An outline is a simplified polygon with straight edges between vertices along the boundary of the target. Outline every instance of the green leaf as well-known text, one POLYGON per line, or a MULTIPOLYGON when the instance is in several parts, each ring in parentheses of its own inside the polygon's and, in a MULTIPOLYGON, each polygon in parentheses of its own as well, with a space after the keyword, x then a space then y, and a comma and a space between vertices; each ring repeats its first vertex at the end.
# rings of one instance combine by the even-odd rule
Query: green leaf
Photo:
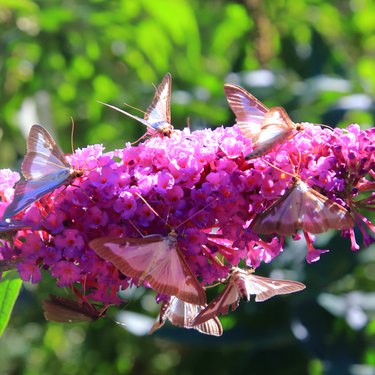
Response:
POLYGON ((8 271, 3 273, 3 277, 0 283, 0 335, 1 337, 6 328, 10 318, 10 316, 22 285, 22 281, 16 271, 8 271))

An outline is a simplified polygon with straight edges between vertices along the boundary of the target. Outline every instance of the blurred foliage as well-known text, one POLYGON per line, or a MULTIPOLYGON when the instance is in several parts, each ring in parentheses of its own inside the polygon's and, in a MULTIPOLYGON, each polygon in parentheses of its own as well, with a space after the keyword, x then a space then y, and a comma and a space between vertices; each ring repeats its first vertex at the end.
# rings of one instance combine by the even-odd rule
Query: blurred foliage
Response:
MULTIPOLYGON (((54 132, 65 152, 69 152, 71 116, 75 124, 75 147, 102 142, 109 150, 136 139, 146 131, 142 125, 99 104, 98 100, 124 108, 124 102, 144 110, 150 103, 156 86, 168 70, 173 75, 172 118, 174 126, 182 128, 189 122, 193 129, 234 123, 223 93, 223 83, 230 81, 242 85, 269 106, 283 105, 295 121, 307 121, 337 126, 358 122, 364 128, 374 124, 375 62, 375 4, 369 0, 305 0, 248 0, 236 1, 214 0, 108 0, 66 1, 0 0, 0 167, 15 167, 25 153, 25 136, 33 123, 38 122, 54 132)), ((1 340, 0 374, 149 374, 182 375, 212 373, 219 375, 234 374, 375 374, 375 289, 375 248, 363 249, 358 253, 350 253, 348 241, 327 234, 318 237, 319 247, 332 249, 317 264, 305 265, 305 243, 293 242, 275 262, 261 267, 259 273, 301 280, 308 285, 307 291, 261 304, 242 304, 236 312, 222 319, 226 331, 221 339, 216 339, 168 326, 149 337, 135 336, 109 319, 102 319, 89 325, 61 325, 44 322, 40 303, 54 287, 45 279, 37 288, 28 286, 18 299, 11 323, 1 340)), ((156 315, 156 308, 144 308, 151 295, 139 295, 125 309, 156 315)))

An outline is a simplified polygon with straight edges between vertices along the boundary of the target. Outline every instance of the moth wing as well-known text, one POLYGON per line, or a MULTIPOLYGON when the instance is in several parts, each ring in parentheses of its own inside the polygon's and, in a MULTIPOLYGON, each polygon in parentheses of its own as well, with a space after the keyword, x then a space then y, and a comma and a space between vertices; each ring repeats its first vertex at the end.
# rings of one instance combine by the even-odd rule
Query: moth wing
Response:
POLYGON ((188 328, 192 328, 196 330, 201 333, 213 336, 221 336, 223 332, 222 326, 217 316, 215 316, 208 320, 200 324, 194 324, 194 320, 196 317, 204 308, 203 306, 185 303, 186 316, 188 316, 188 328))
POLYGON ((150 283, 151 287, 159 293, 178 297, 186 302, 190 302, 202 305, 206 302, 205 292, 194 275, 177 247, 171 247, 168 238, 158 237, 154 238, 145 238, 130 242, 130 239, 122 238, 102 238, 92 241, 90 245, 98 255, 114 264, 114 266, 127 276, 136 278, 150 283))
POLYGON ((314 233, 321 233, 331 229, 348 229, 354 225, 354 221, 350 214, 345 208, 330 200, 310 187, 302 181, 298 181, 295 185, 288 190, 285 194, 266 210, 255 218, 251 226, 254 232, 264 234, 279 233, 277 234, 288 236, 295 234, 297 230, 301 229, 307 232, 314 233))
POLYGON ((190 314, 194 314, 193 310, 187 306, 194 306, 191 304, 183 301, 175 296, 171 296, 169 303, 169 307, 166 315, 169 321, 174 325, 185 328, 189 328, 191 321, 194 319, 195 315, 193 316, 190 314))
POLYGON ((70 172, 67 170, 61 170, 59 174, 48 177, 50 178, 46 178, 35 180, 27 180, 18 182, 15 189, 13 201, 10 204, 5 210, 2 219, 7 219, 12 217, 38 200, 48 193, 54 190, 66 182, 70 177, 70 172))
POLYGON ((256 98, 240 86, 233 84, 225 84, 224 89, 228 103, 236 117, 236 122, 242 133, 245 137, 251 139, 253 144, 257 141, 261 131, 261 126, 264 116, 270 110, 256 98))
POLYGON ((219 320, 216 316, 210 319, 203 323, 196 325, 193 324, 195 317, 207 306, 200 306, 195 304, 187 303, 178 299, 178 300, 175 304, 175 308, 171 307, 171 313, 169 318, 172 323, 179 326, 183 322, 185 328, 191 328, 196 330, 201 333, 214 336, 221 336, 223 331, 222 325, 219 320))
MULTIPOLYGON (((153 333, 158 329, 162 327, 165 323, 165 322, 168 317, 170 309, 170 301, 164 301, 161 306, 160 311, 155 321, 148 334, 152 334, 153 333)), ((173 298, 175 297, 171 297, 171 299, 173 298)))
POLYGON ((163 303, 161 307, 160 312, 153 326, 150 331, 150 334, 164 325, 164 324, 167 319, 174 325, 185 328, 191 328, 190 323, 194 318, 196 314, 193 316, 189 315, 193 312, 185 307, 190 306, 195 306, 185 302, 174 296, 171 296, 169 301, 163 303))
POLYGON ((246 282, 247 287, 250 294, 256 294, 255 301, 257 302, 261 302, 266 300, 276 295, 287 294, 296 292, 305 289, 306 286, 302 283, 296 281, 288 280, 283 280, 263 277, 255 275, 248 274, 246 282))
POLYGON ((57 174, 62 170, 70 171, 71 167, 65 157, 65 156, 46 129, 39 125, 33 125, 30 130, 27 142, 27 152, 22 164, 21 169, 23 174, 26 179, 40 179, 55 174, 57 174))
POLYGON ((301 228, 301 219, 300 221, 303 201, 303 196, 300 191, 293 186, 293 187, 287 190, 286 193, 275 202, 267 209, 260 214, 256 216, 251 225, 253 231, 260 234, 269 234, 276 233, 282 235, 289 236, 295 234, 297 230, 301 228))
POLYGON ((172 77, 170 73, 166 73, 162 81, 158 86, 151 104, 147 109, 144 116, 145 120, 151 124, 157 124, 161 122, 171 123, 170 107, 171 89, 172 77))
POLYGON ((312 188, 307 186, 307 192, 304 196, 302 216, 302 229, 307 232, 314 233, 321 233, 329 230, 330 229, 338 229, 336 230, 348 229, 354 226, 354 221, 348 210, 324 196, 312 188))
POLYGON ((237 308, 241 297, 237 289, 233 283, 229 282, 221 293, 212 300, 197 316, 192 323, 194 326, 202 324, 212 319, 216 318, 220 315, 224 315, 228 314, 230 307, 232 312, 237 308))
POLYGON ((188 265, 181 251, 177 248, 168 251, 168 255, 166 258, 162 255, 150 274, 150 278, 149 283, 153 279, 155 283, 155 289, 160 293, 175 296, 186 302, 202 305, 206 303, 206 297, 205 292, 188 265))
POLYGON ((292 131, 295 129, 295 125, 290 119, 288 115, 282 107, 274 107, 267 111, 263 118, 261 123, 259 135, 257 139, 255 140, 254 145, 255 150, 246 156, 247 160, 253 158, 263 155, 272 149, 275 145, 280 144, 291 135, 292 131))
POLYGON ((161 307, 160 312, 154 324, 149 333, 152 333, 164 325, 166 319, 168 319, 172 324, 183 328, 194 329, 202 333, 214 336, 221 336, 223 331, 221 324, 218 318, 216 317, 198 325, 193 325, 193 321, 200 311, 205 307, 185 302, 176 297, 172 296, 168 302, 164 302, 161 307))
POLYGON ((151 123, 148 121, 142 118, 125 111, 115 106, 102 102, 99 101, 99 103, 104 105, 125 115, 134 119, 139 122, 140 122, 145 125, 145 126, 151 130, 155 130, 154 129, 151 123))
POLYGON ((71 300, 56 296, 50 295, 49 299, 43 301, 42 304, 44 312, 45 319, 49 321, 59 322, 64 323, 71 323, 87 321, 91 321, 99 319, 101 315, 95 308, 87 304, 71 300))
POLYGON ((1 220, 0 223, 0 237, 3 233, 5 234, 9 232, 15 232, 19 230, 26 229, 29 227, 21 221, 19 220, 1 220))

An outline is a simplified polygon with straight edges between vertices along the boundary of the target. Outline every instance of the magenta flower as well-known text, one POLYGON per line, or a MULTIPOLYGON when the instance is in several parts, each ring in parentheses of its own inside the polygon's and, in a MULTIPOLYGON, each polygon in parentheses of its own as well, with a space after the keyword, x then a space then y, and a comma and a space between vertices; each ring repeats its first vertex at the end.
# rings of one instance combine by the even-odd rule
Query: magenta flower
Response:
POLYGON ((18 264, 17 268, 20 276, 23 281, 27 281, 30 282, 34 284, 38 283, 41 279, 41 271, 39 266, 33 261, 29 257, 29 260, 18 264))
POLYGON ((68 261, 61 260, 57 263, 51 268, 51 275, 57 279, 57 285, 61 287, 69 286, 74 283, 80 280, 81 275, 80 274, 80 268, 73 263, 68 261))
MULTIPOLYGON (((255 269, 262 263, 270 263, 283 249, 285 235, 274 233, 259 235, 253 231, 251 224, 258 215, 277 203, 280 197, 292 188, 296 175, 310 188, 349 211, 362 234, 365 244, 371 243, 375 236, 375 227, 361 212, 362 208, 374 210, 374 182, 370 179, 375 177, 375 129, 361 131, 358 126, 352 125, 345 129, 326 130, 316 126, 309 126, 278 148, 259 158, 246 161, 244 155, 251 151, 251 142, 243 136, 237 127, 195 131, 174 131, 170 137, 155 136, 136 146, 126 145, 124 149, 106 153, 101 145, 89 146, 68 157, 72 165, 83 168, 84 174, 67 187, 61 187, 17 215, 30 228, 17 232, 13 250, 15 255, 25 256, 17 267, 23 280, 39 281, 41 267, 50 271, 59 286, 86 285, 85 293, 88 298, 106 303, 119 303, 118 290, 128 288, 132 282, 141 285, 142 281, 129 279, 110 263, 96 255, 89 245, 90 241, 104 236, 138 238, 150 235, 166 236, 172 231, 176 231, 177 245, 188 266, 204 287, 226 277, 231 267, 243 262, 255 269)), ((0 172, 1 213, 10 202, 18 175, 7 170, 0 172)), ((329 251, 313 248, 313 236, 299 233, 292 239, 306 241, 307 254, 306 259, 309 263, 317 261, 322 253, 329 251)), ((353 228, 346 228, 342 234, 350 239, 352 250, 358 249, 353 228)), ((0 255, 9 258, 9 246, 2 246, 0 255)))

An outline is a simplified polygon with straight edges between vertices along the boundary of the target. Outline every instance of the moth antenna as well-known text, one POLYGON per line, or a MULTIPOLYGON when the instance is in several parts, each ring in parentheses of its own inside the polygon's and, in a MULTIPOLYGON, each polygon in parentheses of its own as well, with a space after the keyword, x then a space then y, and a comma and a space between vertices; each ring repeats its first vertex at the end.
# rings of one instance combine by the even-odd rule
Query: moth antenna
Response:
MULTIPOLYGON (((216 198, 210 202, 192 215, 188 218, 183 221, 175 227, 172 229, 175 230, 177 229, 191 219, 204 210, 210 205, 218 200, 218 198, 216 198)), ((169 225, 167 221, 163 220, 163 219, 152 207, 145 199, 145 198, 140 195, 139 193, 135 193, 150 209, 155 215, 165 222, 166 225, 172 230, 171 226, 169 225)), ((168 216, 169 218, 169 214, 168 212, 168 216)))
MULTIPOLYGON (((124 105, 137 111, 143 114, 144 116, 146 112, 138 108, 126 103, 125 101, 124 105)), ((156 91, 156 88, 155 89, 156 91)))
POLYGON ((86 288, 87 278, 87 274, 85 274, 84 277, 82 285, 83 296, 84 295, 86 294, 86 288))
POLYGON ((71 119, 71 146, 72 154, 74 154, 74 130, 75 126, 74 121, 72 116, 70 117, 71 119))
POLYGON ((275 151, 274 154, 275 152, 275 157, 279 152, 280 150, 283 146, 285 142, 284 140, 283 144, 282 142, 275 151))
POLYGON ((265 159, 261 159, 265 162, 270 166, 279 171, 282 173, 284 173, 292 177, 292 178, 296 176, 282 169, 271 163, 265 159))
POLYGON ((82 287, 83 291, 81 293, 76 286, 75 287, 73 283, 70 286, 71 289, 74 295, 77 299, 78 301, 82 301, 83 299, 84 289, 83 285, 82 287))
POLYGON ((168 226, 167 222, 168 224, 169 221, 170 211, 171 207, 169 205, 168 210, 167 216, 165 222, 168 226))
POLYGON ((224 264, 216 255, 214 255, 211 253, 206 245, 202 245, 202 253, 206 256, 210 258, 210 260, 211 260, 223 268, 224 264))
POLYGON ((214 202, 215 202, 219 199, 217 198, 216 198, 210 202, 199 210, 192 215, 188 218, 183 221, 177 226, 173 229, 177 229, 184 224, 190 220, 201 212, 203 211, 214 202))
POLYGON ((146 199, 142 197, 139 193, 135 193, 135 195, 137 195, 149 208, 154 214, 162 220, 164 221, 166 221, 162 219, 162 218, 152 207, 146 200, 146 199))
MULTIPOLYGON (((304 136, 308 137, 311 141, 313 138, 310 134, 308 134, 305 132, 304 131, 305 129, 302 130, 298 133, 300 133, 304 132, 304 136)), ((294 135, 296 136, 299 134, 294 135)), ((315 124, 312 125, 315 126, 315 124)))
POLYGON ((145 237, 144 236, 134 223, 130 220, 128 220, 129 222, 138 233, 141 237, 145 237))
MULTIPOLYGON (((129 116, 126 112, 119 108, 115 106, 104 102, 98 101, 97 102, 99 103, 106 106, 123 114, 127 116, 129 116)), ((128 104, 124 103, 127 106, 140 112, 141 112, 144 116, 145 112, 139 109, 128 104)))
POLYGON ((298 155, 298 168, 296 174, 299 175, 301 164, 302 160, 302 156, 300 151, 301 150, 297 149, 298 155))
MULTIPOLYGON (((87 198, 88 199, 93 203, 96 203, 94 199, 94 198, 89 195, 88 195, 86 191, 82 189, 82 187, 78 185, 76 185, 72 183, 70 186, 72 186, 81 190, 81 191, 87 198)), ((67 187, 68 186, 65 186, 65 190, 67 187)))
POLYGON ((86 296, 86 290, 87 274, 85 274, 83 279, 82 286, 82 291, 79 291, 78 288, 71 284, 71 288, 78 301, 80 304, 85 303, 90 306, 90 308, 94 311, 96 311, 96 309, 86 296))
POLYGON ((177 228, 177 227, 173 229, 168 223, 168 221, 170 213, 170 208, 169 206, 169 211, 167 215, 167 219, 165 220, 158 214, 146 200, 146 199, 139 194, 137 193, 135 193, 149 208, 156 216, 160 218, 160 220, 164 222, 167 227, 168 227, 170 231, 172 231, 177 228))
POLYGON ((210 289, 218 286, 223 285, 224 282, 226 282, 227 278, 223 281, 218 281, 211 285, 205 286, 204 289, 210 289))

